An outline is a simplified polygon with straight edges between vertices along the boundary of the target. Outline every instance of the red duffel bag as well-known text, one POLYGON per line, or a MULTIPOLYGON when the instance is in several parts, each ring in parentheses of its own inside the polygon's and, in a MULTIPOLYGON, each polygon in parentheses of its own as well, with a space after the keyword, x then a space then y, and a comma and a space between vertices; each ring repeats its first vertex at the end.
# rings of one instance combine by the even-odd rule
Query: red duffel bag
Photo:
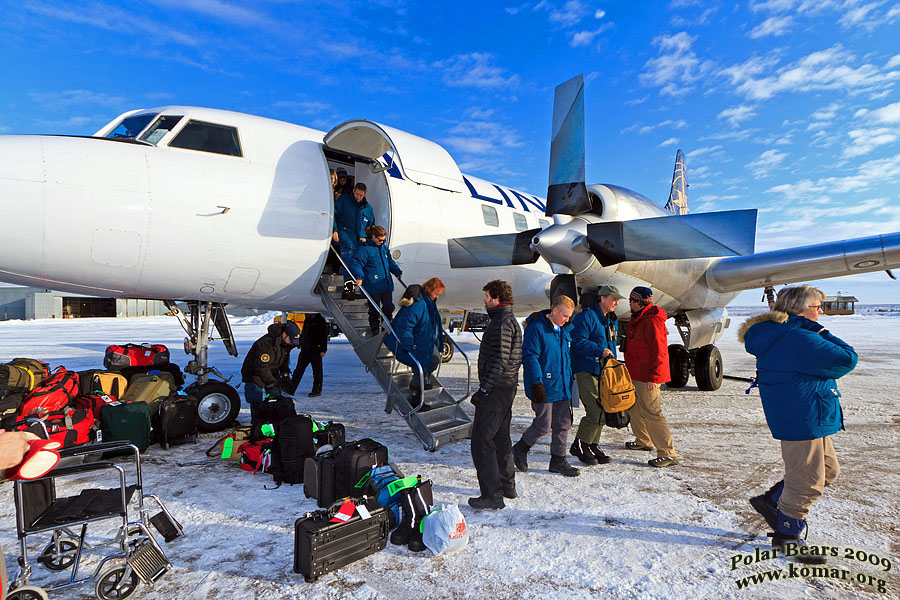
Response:
MULTIPOLYGON (((40 419, 46 427, 50 440, 59 442, 66 448, 88 443, 95 439, 95 422, 93 416, 89 410, 69 409, 52 412, 42 415, 40 419)), ((16 428, 20 431, 30 431, 37 434, 42 431, 37 424, 23 423, 16 428)))
POLYGON ((166 346, 159 344, 127 344, 123 345, 111 345, 106 348, 103 366, 110 371, 127 367, 163 365, 169 363, 169 351, 166 346))
POLYGON ((25 417, 34 416, 41 417, 46 413, 60 410, 67 406, 79 393, 79 378, 76 372, 67 370, 63 367, 58 367, 52 374, 26 396, 19 410, 19 417, 25 417))

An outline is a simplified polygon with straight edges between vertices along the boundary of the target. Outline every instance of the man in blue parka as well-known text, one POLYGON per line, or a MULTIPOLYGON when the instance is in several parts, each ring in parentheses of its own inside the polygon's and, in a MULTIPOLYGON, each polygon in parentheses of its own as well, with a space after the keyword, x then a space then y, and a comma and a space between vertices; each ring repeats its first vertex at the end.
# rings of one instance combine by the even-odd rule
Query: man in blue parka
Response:
POLYGON ((523 337, 522 350, 523 380, 526 396, 531 400, 535 418, 520 440, 513 447, 513 457, 516 467, 523 471, 527 471, 527 453, 537 440, 548 433, 552 433, 549 471, 571 477, 579 475, 579 470, 568 463, 565 456, 567 444, 567 433, 572 424, 571 401, 572 364, 570 354, 570 328, 567 324, 574 311, 574 301, 561 294, 552 303, 551 309, 534 313, 527 319, 523 337))
POLYGON ((392 296, 394 285, 391 274, 401 277, 403 272, 394 260, 389 249, 385 243, 386 237, 386 230, 382 227, 377 225, 369 228, 369 240, 366 244, 358 246, 354 251, 351 269, 358 278, 355 285, 362 285, 374 303, 369 302, 368 319, 372 337, 380 333, 380 317, 376 305, 380 307, 389 322, 393 316, 394 307, 392 296))
POLYGON ((602 286, 595 295, 586 293, 582 298, 584 308, 572 321, 572 364, 581 402, 585 410, 585 415, 581 420, 570 453, 586 465, 608 464, 611 460, 598 446, 605 416, 599 397, 599 377, 601 368, 608 358, 617 358, 618 323, 615 310, 623 297, 615 286, 602 286))
MULTIPOLYGON (((748 352, 756 356, 760 395, 767 423, 774 438, 780 440, 786 476, 767 492, 749 501, 773 528, 772 545, 784 551, 786 544, 802 544, 800 537, 806 525, 806 517, 813 503, 838 476, 840 469, 831 436, 843 429, 843 417, 836 380, 851 371, 857 365, 858 355, 852 347, 826 330, 818 321, 824 294, 821 290, 807 285, 782 288, 771 311, 751 318, 741 326, 737 336, 748 352)), ((797 558, 804 562, 825 563, 824 555, 810 553, 797 558)))
MULTIPOLYGON (((367 242, 367 228, 375 224, 374 211, 366 199, 367 188, 364 183, 357 183, 353 190, 352 194, 344 193, 335 201, 333 239, 339 243, 341 257, 345 264, 349 267, 352 261, 354 248, 367 242)), ((345 268, 344 276, 345 280, 344 290, 346 295, 351 295, 353 291, 353 281, 345 268)))

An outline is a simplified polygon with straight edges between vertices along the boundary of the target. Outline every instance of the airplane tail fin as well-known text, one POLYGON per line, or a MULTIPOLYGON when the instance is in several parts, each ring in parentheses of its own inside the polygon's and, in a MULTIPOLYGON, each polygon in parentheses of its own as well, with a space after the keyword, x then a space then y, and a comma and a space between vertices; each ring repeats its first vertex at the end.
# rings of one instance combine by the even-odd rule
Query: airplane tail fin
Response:
POLYGON ((685 215, 689 212, 687 191, 688 185, 686 179, 686 162, 683 152, 679 149, 677 152, 672 182, 669 199, 665 207, 666 210, 675 215, 685 215))

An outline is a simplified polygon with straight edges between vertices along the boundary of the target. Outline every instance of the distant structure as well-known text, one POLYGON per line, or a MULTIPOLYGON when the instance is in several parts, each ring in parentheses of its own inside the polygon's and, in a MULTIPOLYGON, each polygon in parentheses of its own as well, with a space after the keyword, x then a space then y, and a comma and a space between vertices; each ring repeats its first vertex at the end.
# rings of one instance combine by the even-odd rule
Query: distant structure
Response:
POLYGON ((34 319, 96 317, 133 317, 165 315, 168 311, 161 301, 155 300, 111 298, 100 298, 59 292, 43 288, 12 286, 0 287, 0 320, 21 319, 29 320, 34 319))
POLYGON ((857 298, 853 296, 842 296, 839 291, 837 296, 827 296, 822 303, 822 308, 825 315, 849 315, 855 313, 854 303, 859 302, 857 298))

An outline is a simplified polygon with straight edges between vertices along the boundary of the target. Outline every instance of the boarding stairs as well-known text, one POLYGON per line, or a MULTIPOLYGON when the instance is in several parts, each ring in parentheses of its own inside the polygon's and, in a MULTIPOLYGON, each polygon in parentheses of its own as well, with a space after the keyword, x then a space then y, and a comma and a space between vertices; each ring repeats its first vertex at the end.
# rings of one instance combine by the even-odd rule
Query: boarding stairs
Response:
POLYGON ((421 366, 414 358, 415 366, 411 368, 399 362, 383 342, 386 335, 393 332, 390 323, 381 312, 381 332, 373 336, 370 331, 368 320, 368 293, 357 285, 357 299, 349 300, 342 298, 344 278, 338 274, 323 274, 316 289, 327 311, 344 334, 368 372, 373 376, 386 394, 385 413, 396 412, 405 420, 427 450, 432 451, 445 444, 470 437, 472 422, 460 405, 470 394, 471 366, 469 359, 452 338, 447 337, 467 363, 468 371, 465 396, 456 400, 438 380, 440 364, 431 378, 434 388, 425 390, 421 366), (418 389, 410 389, 414 367, 420 375, 418 389))

